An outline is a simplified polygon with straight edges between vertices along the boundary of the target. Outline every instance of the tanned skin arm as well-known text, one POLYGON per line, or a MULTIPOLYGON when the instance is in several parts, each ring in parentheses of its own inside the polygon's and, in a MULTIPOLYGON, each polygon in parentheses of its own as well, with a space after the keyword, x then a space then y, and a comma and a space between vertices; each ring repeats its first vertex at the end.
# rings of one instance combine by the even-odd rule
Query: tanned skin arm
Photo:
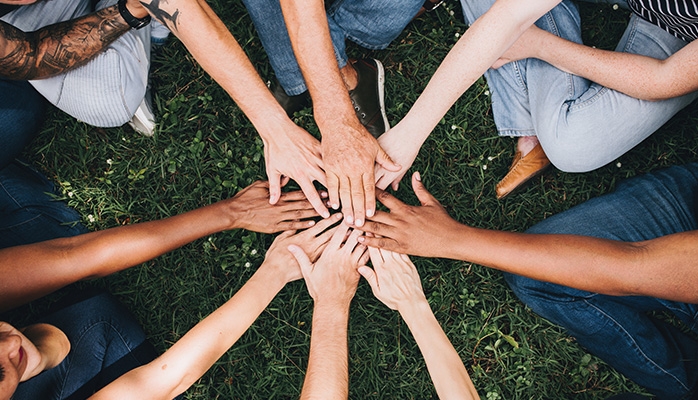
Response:
MULTIPOLYGON (((114 5, 83 17, 47 26, 34 32, 26 33, 0 20, 0 76, 8 79, 19 80, 41 79, 57 75, 84 64, 131 28, 119 13, 118 6, 114 5)), ((127 2, 127 7, 134 16, 142 19, 148 12, 135 0, 127 2)))

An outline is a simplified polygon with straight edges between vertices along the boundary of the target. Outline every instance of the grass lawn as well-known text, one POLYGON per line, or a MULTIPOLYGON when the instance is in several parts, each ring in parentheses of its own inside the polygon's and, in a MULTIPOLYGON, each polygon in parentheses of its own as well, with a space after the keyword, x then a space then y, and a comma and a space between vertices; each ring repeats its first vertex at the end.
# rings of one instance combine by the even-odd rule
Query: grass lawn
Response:
MULTIPOLYGON (((61 186, 68 202, 82 213, 85 223, 93 230, 171 216, 231 196, 255 180, 265 178, 262 143, 251 124, 221 88, 209 78, 176 39, 171 39, 153 58, 152 80, 159 131, 153 138, 143 137, 127 128, 101 129, 90 127, 53 109, 38 139, 27 151, 27 156, 61 186)), ((509 290, 499 272, 465 262, 415 258, 431 307, 463 360, 483 399, 603 399, 617 392, 642 390, 578 346, 572 338, 522 305, 509 290)), ((662 167, 697 160, 695 104, 688 107, 654 135, 617 161, 588 174, 568 174, 553 169, 535 179, 528 188, 502 202, 495 199, 494 186, 505 174, 513 155, 514 140, 496 137, 486 83, 481 79, 459 100, 428 139, 412 169, 421 171, 425 184, 457 220, 483 228, 523 231, 540 220, 612 189, 619 180, 662 167)), ((165 350, 197 322, 236 292, 261 262, 273 236, 239 230, 210 236, 133 269, 86 284, 106 287, 130 307, 160 352, 165 350)), ((279 399, 298 398, 307 364, 313 303, 301 281, 289 284, 234 347, 184 396, 193 399, 279 399)), ((397 314, 375 300, 368 285, 362 281, 352 306, 349 337, 351 399, 424 399, 436 397, 426 367, 410 332, 397 314)), ((465 29, 459 4, 451 0, 444 6, 412 23, 387 50, 370 52, 350 45, 350 55, 379 58, 386 67, 387 114, 393 125, 405 115, 445 55, 465 29)), ((274 76, 241 1, 212 0, 213 7, 236 36, 266 81, 274 76)), ((585 40, 600 47, 611 47, 624 28, 627 13, 606 6, 582 5, 585 40)), ((310 110, 298 114, 295 122, 318 135, 310 110)), ((408 184, 403 183, 396 196, 410 203, 417 202, 408 184)))

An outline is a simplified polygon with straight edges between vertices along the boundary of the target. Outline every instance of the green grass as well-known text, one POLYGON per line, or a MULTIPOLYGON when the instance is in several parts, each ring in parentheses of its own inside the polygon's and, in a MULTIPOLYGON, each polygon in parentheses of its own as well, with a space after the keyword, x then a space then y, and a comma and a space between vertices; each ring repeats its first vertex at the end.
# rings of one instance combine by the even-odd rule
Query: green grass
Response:
MULTIPOLYGON (((157 53, 153 62, 154 103, 161 130, 152 138, 144 138, 127 128, 101 129, 90 127, 53 110, 39 137, 26 155, 61 185, 70 204, 80 211, 90 229, 101 229, 174 215, 230 196, 257 179, 264 178, 263 146, 254 129, 224 91, 204 73, 175 38, 157 53)), ((465 262, 414 258, 432 308, 462 358, 483 399, 601 399, 624 390, 641 390, 596 358, 590 356, 567 335, 523 306, 508 288, 499 272, 465 262)), ((528 188, 504 201, 495 200, 494 185, 504 176, 513 155, 514 140, 496 137, 485 82, 480 80, 456 103, 426 142, 412 169, 421 171, 426 185, 457 220, 480 227, 520 231, 547 217, 610 190, 622 179, 662 167, 697 160, 695 105, 689 106, 650 138, 617 161, 588 174, 569 174, 552 170, 535 179, 528 188)), ((205 238, 130 270, 90 283, 110 289, 133 311, 158 349, 164 351, 193 325, 236 292, 252 274, 273 237, 236 230, 205 238)), ((293 282, 282 291, 252 327, 185 396, 192 399, 281 399, 298 397, 307 365, 312 303, 302 282, 293 282)), ((398 315, 378 302, 363 281, 352 305, 349 337, 351 398, 423 399, 436 397, 427 370, 411 334, 398 315)), ((458 5, 453 1, 411 24, 387 50, 370 52, 350 45, 350 55, 378 57, 386 67, 387 114, 393 125, 407 112, 451 46, 465 30, 458 5)), ((212 1, 212 5, 238 39, 266 81, 274 76, 241 2, 212 1)), ((586 39, 601 47, 611 47, 624 28, 625 12, 588 5, 582 7, 586 39)), ((296 122, 317 134, 311 115, 302 112, 296 122)), ((408 185, 403 183, 397 196, 411 203, 417 202, 408 185)))

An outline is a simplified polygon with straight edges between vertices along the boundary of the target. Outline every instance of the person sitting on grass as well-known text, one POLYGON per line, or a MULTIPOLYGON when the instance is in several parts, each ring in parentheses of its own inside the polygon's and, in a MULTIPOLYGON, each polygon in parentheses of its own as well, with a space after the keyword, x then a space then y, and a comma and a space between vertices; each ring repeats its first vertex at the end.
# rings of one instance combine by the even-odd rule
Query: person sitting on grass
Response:
POLYGON ((694 69, 698 30, 694 2, 659 0, 625 0, 613 2, 631 10, 631 18, 615 52, 604 51, 581 45, 581 21, 576 4, 569 0, 538 0, 523 2, 516 0, 462 0, 461 4, 469 27, 443 61, 418 99, 403 120, 381 137, 379 143, 392 159, 403 167, 398 173, 379 169, 377 180, 379 187, 396 186, 414 161, 422 144, 457 99, 484 73, 492 96, 492 111, 499 135, 518 137, 516 153, 508 173, 496 186, 496 198, 504 198, 551 164, 565 172, 586 172, 610 163, 648 137, 678 112, 698 97, 696 75, 685 72, 694 69), (528 35, 510 53, 506 52, 533 24, 546 32, 542 35, 528 35))
POLYGON ((408 206, 382 190, 378 198, 391 212, 379 212, 361 228, 377 237, 363 237, 358 240, 366 245, 423 257, 441 257, 472 262, 504 271, 506 280, 518 297, 538 314, 563 327, 586 349, 661 399, 686 399, 698 393, 698 341, 672 324, 647 314, 651 311, 668 312, 694 333, 698 333, 698 163, 691 163, 635 177, 619 184, 615 192, 595 198, 545 220, 523 233, 515 233, 480 229, 455 222, 422 184, 419 173, 412 175, 412 186, 422 206, 408 206))
MULTIPOLYGON (((294 235, 288 232, 277 240, 284 243, 297 243, 312 254, 330 237, 324 231, 339 220, 342 215, 316 223, 308 218, 316 217, 317 213, 301 191, 284 193, 276 206, 268 203, 268 182, 255 182, 232 198, 186 213, 161 220, 118 227, 101 231, 0 249, 0 311, 4 311, 31 301, 77 281, 105 276, 144 262, 204 236, 225 230, 242 228, 266 233, 311 228, 294 235)), ((0 326, 0 398, 26 399, 47 398, 85 398, 126 371, 151 360, 155 355, 145 341, 145 334, 125 309, 108 295, 100 293, 95 295, 81 295, 34 325, 18 330, 8 323, 0 326)), ((272 298, 271 290, 282 288, 269 284, 290 276, 281 273, 289 268, 287 263, 278 261, 284 257, 294 264, 293 258, 285 251, 273 251, 252 282, 258 282, 272 275, 264 284, 265 288, 244 303, 246 308, 261 304, 261 299, 272 298)), ((31 224, 36 218, 45 225, 60 225, 65 218, 53 208, 45 207, 39 212, 26 205, 21 211, 28 211, 27 218, 36 212, 24 225, 27 231, 41 231, 42 225, 31 224), (51 221, 50 216, 57 214, 58 218, 51 221)))
POLYGON ((416 269, 407 256, 380 249, 368 248, 373 269, 366 266, 366 247, 358 243, 364 232, 354 229, 350 234, 344 224, 331 240, 318 260, 313 263, 312 256, 295 244, 288 248, 297 260, 314 304, 312 324, 311 347, 307 371, 300 399, 347 399, 349 392, 347 334, 350 304, 362 274, 369 283, 376 297, 390 308, 398 310, 410 328, 424 357, 438 396, 442 399, 480 399, 460 358, 436 320, 423 293, 419 276, 416 269), (342 246, 342 238, 349 235, 342 246))

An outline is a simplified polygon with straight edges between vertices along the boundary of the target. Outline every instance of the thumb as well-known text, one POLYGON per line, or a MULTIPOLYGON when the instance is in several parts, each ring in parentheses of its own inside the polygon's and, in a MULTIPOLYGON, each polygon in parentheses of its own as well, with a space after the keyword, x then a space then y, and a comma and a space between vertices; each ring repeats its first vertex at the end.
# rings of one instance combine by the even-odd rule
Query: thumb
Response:
POLYGON ((391 158, 383 149, 379 147, 378 152, 376 156, 376 162, 381 166, 387 170, 393 172, 399 172, 402 167, 398 164, 394 162, 391 158))
POLYGON ((377 277, 373 269, 365 265, 358 268, 358 272, 364 277, 371 287, 374 294, 378 292, 378 284, 377 277))
POLYGON ((415 172, 412 177, 412 185, 416 196, 419 200, 422 206, 440 204, 426 189, 421 181, 421 176, 419 172, 415 172))
POLYGON ((303 249, 296 245, 289 245, 288 249, 294 257, 300 266, 301 272, 304 277, 308 275, 312 270, 312 264, 309 258, 303 249))
POLYGON ((281 186, 280 181, 282 176, 276 172, 269 174, 268 172, 270 197, 269 201, 272 205, 277 203, 280 198, 281 192, 281 186))

